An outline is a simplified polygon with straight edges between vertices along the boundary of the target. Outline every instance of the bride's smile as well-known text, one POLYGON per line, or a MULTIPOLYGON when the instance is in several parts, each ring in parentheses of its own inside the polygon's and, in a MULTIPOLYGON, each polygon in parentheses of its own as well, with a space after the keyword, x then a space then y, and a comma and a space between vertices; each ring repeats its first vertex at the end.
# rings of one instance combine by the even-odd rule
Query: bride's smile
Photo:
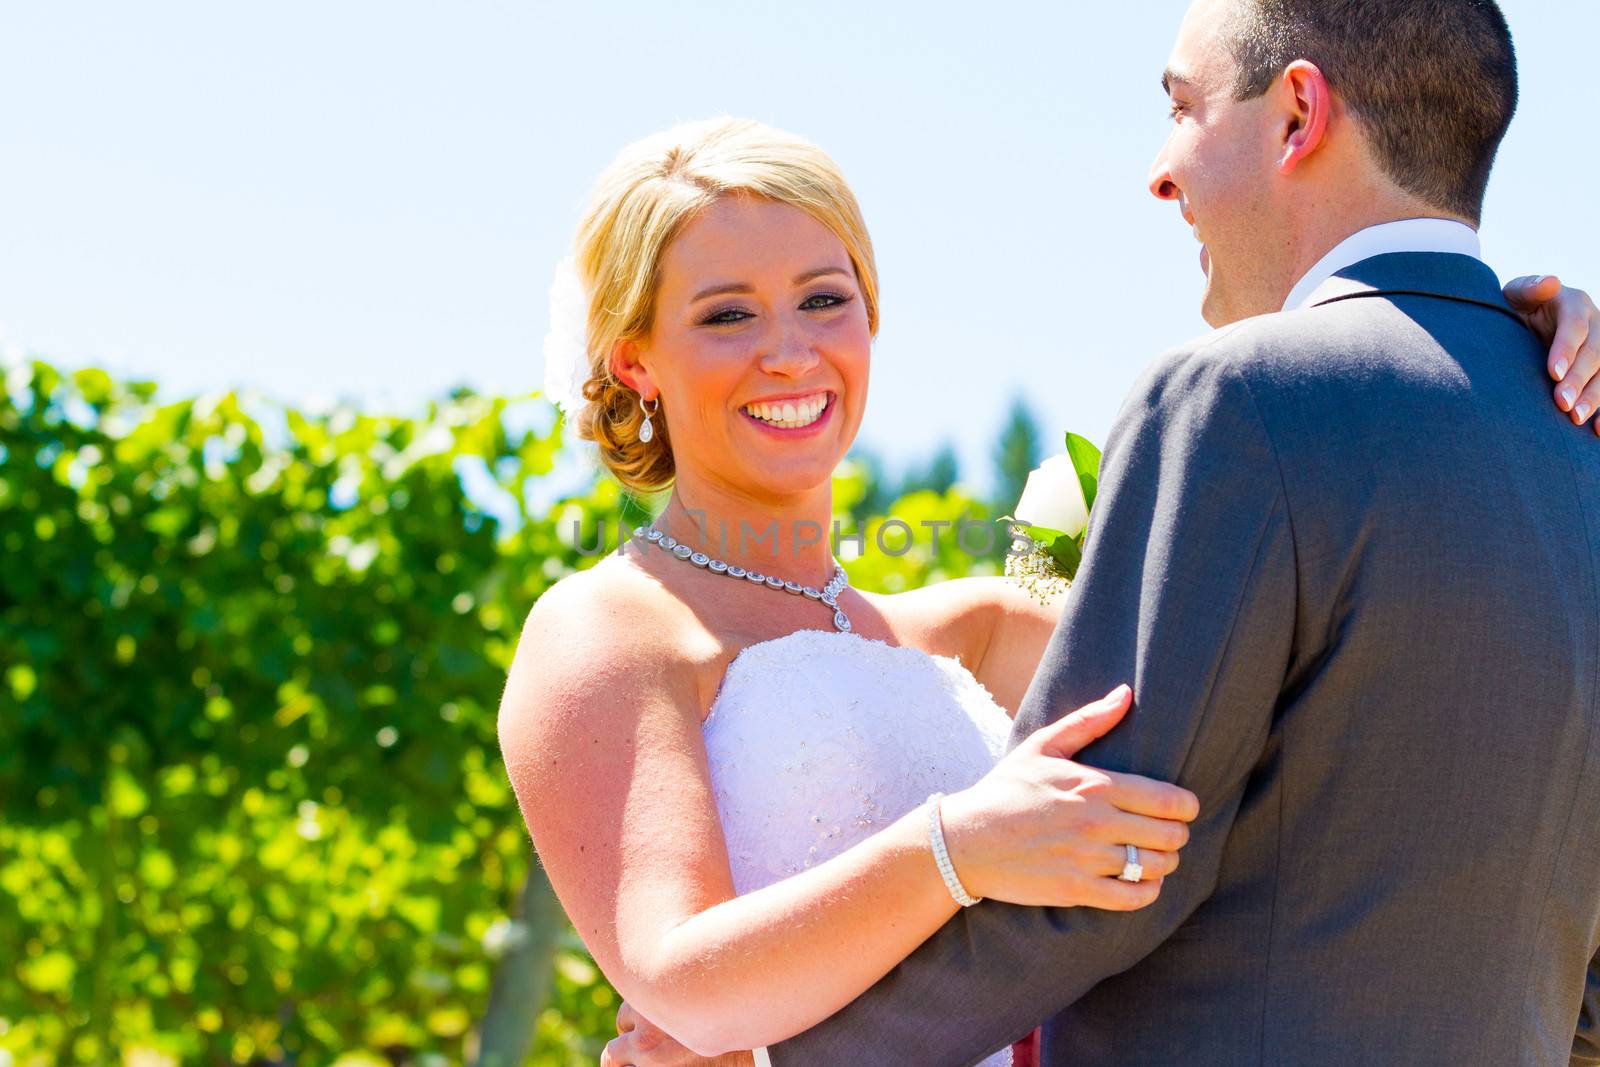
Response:
POLYGON ((742 408, 746 415, 763 427, 785 431, 813 430, 819 428, 832 400, 832 393, 825 391, 808 396, 792 397, 781 397, 747 403, 742 408))

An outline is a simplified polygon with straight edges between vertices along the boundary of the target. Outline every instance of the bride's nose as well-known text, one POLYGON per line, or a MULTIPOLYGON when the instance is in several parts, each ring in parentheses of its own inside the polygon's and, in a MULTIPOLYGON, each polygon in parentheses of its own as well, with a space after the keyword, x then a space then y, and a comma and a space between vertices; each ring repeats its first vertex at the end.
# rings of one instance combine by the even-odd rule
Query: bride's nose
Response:
POLYGON ((784 318, 778 318, 769 336, 765 338, 760 358, 760 364, 763 371, 776 375, 790 377, 800 377, 810 371, 821 361, 813 343, 813 339, 803 323, 784 318))

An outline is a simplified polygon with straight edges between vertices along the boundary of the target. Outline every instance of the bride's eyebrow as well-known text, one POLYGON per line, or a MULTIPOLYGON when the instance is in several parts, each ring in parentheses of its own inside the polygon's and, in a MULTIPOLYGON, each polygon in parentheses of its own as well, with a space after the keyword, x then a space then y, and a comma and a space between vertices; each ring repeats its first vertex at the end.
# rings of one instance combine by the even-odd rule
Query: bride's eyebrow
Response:
POLYGON ((754 291, 752 286, 742 283, 729 283, 716 285, 701 291, 691 298, 690 304, 696 303, 714 296, 729 294, 748 294, 754 291))
POLYGON ((838 274, 843 276, 850 277, 852 273, 837 266, 826 266, 808 271, 795 277, 793 283, 798 286, 817 278, 831 274, 838 274))
MULTIPOLYGON (((754 288, 746 283, 722 283, 710 287, 701 291, 691 298, 691 304, 716 296, 731 294, 749 294, 754 292, 754 288)), ((832 274, 837 274, 847 277, 851 276, 849 272, 838 266, 826 266, 813 269, 796 276, 792 283, 796 285, 802 285, 816 278, 832 274)))

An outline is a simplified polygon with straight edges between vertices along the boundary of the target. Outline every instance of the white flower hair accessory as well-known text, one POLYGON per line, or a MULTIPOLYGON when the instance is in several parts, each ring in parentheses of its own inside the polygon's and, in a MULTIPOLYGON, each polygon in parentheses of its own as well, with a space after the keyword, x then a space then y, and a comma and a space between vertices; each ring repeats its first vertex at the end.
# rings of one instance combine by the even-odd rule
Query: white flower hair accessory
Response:
POLYGON ((550 289, 550 327, 543 341, 544 371, 544 394, 569 418, 589 402, 581 391, 590 374, 587 344, 587 320, 588 300, 573 259, 567 256, 558 264, 550 289))

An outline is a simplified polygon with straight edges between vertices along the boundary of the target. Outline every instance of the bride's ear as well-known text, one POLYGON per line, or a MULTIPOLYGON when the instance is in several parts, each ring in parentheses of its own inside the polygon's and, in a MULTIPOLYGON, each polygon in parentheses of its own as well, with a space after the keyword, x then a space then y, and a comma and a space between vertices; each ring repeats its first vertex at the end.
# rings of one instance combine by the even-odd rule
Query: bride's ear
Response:
POLYGON ((608 363, 613 375, 636 392, 644 399, 652 399, 659 395, 660 387, 642 357, 644 352, 638 342, 629 338, 615 343, 608 363))

